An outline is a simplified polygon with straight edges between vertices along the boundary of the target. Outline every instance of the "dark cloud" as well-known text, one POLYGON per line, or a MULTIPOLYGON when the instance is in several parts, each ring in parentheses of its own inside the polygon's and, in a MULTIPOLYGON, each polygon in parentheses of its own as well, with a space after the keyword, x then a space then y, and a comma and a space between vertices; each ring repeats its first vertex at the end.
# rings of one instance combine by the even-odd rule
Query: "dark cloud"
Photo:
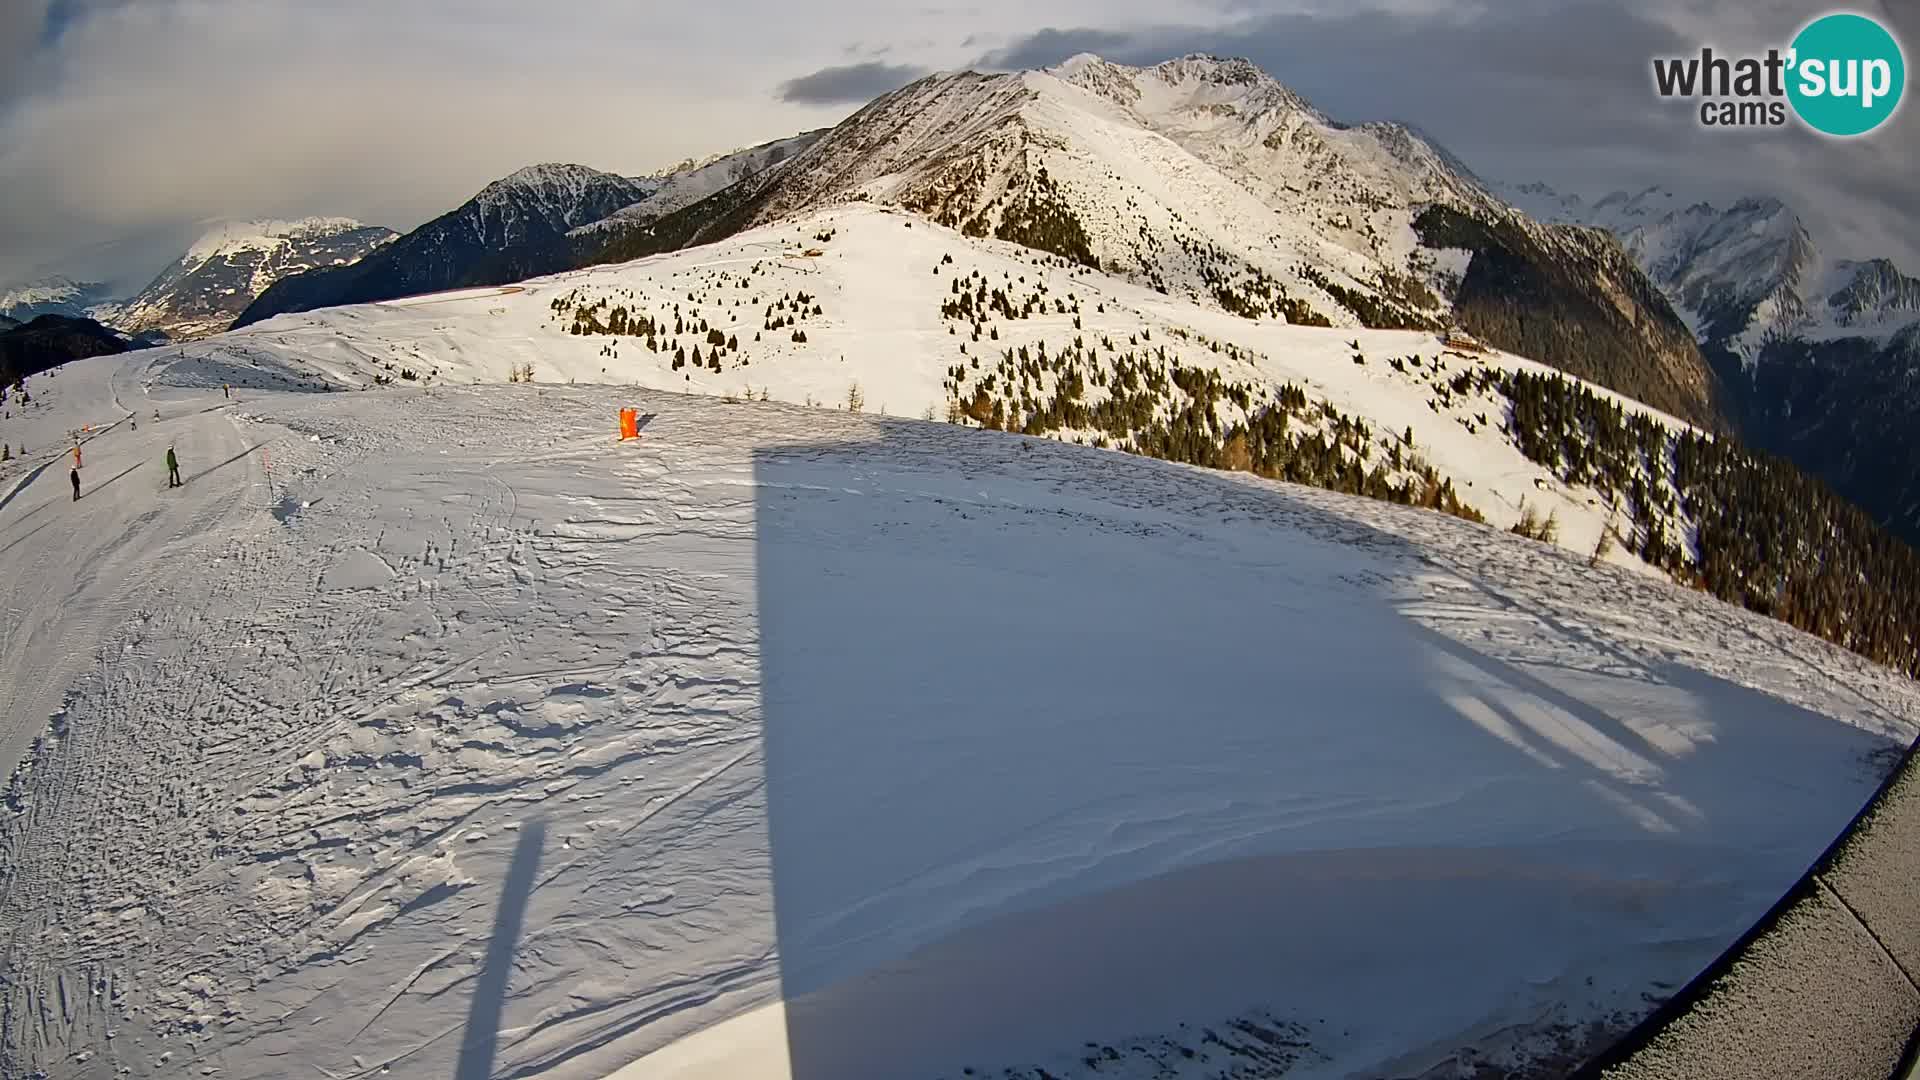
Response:
POLYGON ((29 63, 47 27, 46 0, 9 0, 0 4, 0 108, 27 82, 29 63))
POLYGON ((864 103, 879 95, 898 88, 926 75, 929 71, 918 66, 885 64, 876 60, 856 64, 828 67, 782 83, 778 89, 778 99, 789 103, 813 105, 864 103))
MULTIPOLYGON (((1703 131, 1692 106, 1658 99, 1651 91, 1650 62, 1655 55, 1687 55, 1707 43, 1673 27, 1684 24, 1724 47, 1755 48, 1785 41, 1808 17, 1788 0, 1742 5, 1705 0, 1642 6, 1627 0, 1527 1, 1421 13, 1354 10, 1252 16, 1219 28, 1173 27, 1122 32, 1092 28, 1048 28, 976 58, 977 66, 998 70, 1044 67, 1084 51, 1128 64, 1149 64, 1194 51, 1248 58, 1339 120, 1399 120, 1426 131, 1489 180, 1541 180, 1584 195, 1661 183, 1685 195, 1724 199, 1748 193, 1776 195, 1794 205, 1834 254, 1885 254, 1920 267, 1920 251, 1907 239, 1920 215, 1920 191, 1911 184, 1911 161, 1920 160, 1920 109, 1905 107, 1889 127, 1864 140, 1830 141, 1796 129, 1716 133, 1703 131), (1877 237, 1878 251, 1844 250, 1877 237)), ((1911 13, 1889 20, 1912 41, 1911 13)))
MULTIPOLYGON (((1275 0, 1198 0, 1174 6, 1140 0, 958 1, 936 18, 874 0, 830 0, 773 39, 740 39, 739 20, 772 25, 791 11, 785 0, 742 0, 725 20, 697 8, 636 6, 625 0, 573 0, 574 21, 600 28, 587 38, 558 32, 541 10, 517 0, 460 0, 466 18, 450 21, 426 0, 0 0, 0 282, 52 268, 86 276, 149 275, 206 221, 335 212, 406 229, 456 204, 489 181, 533 160, 571 160, 627 172, 791 133, 925 74, 923 66, 1036 67, 1085 50, 1137 64, 1195 51, 1247 56, 1342 120, 1399 119, 1427 131, 1489 179, 1541 179, 1584 195, 1663 182, 1691 198, 1775 193, 1801 209, 1836 255, 1889 255, 1916 269, 1915 193, 1908 171, 1920 154, 1920 107, 1909 106, 1883 133, 1846 144, 1791 131, 1710 137, 1687 108, 1651 95, 1649 57, 1704 43, 1753 48, 1776 42, 1823 8, 1807 0, 1487 0, 1424 14, 1352 10, 1320 0, 1292 0, 1325 14, 1274 14, 1275 0), (605 115, 649 115, 646 139, 607 139, 605 115), (358 57, 354 79, 340 79, 342 55, 358 57), (801 72, 770 100, 767 85, 801 72), (1140 30, 1172 17, 1192 25, 1140 30)), ((1854 6, 1888 19, 1920 57, 1920 2, 1861 0, 1854 6)), ((1372 0, 1438 9, 1444 0, 1372 0)))
POLYGON ((42 45, 50 45, 56 42, 59 37, 85 16, 89 5, 82 0, 52 0, 46 6, 45 18, 40 37, 42 45))
POLYGON ((1066 30, 1047 28, 986 54, 975 61, 975 66, 988 70, 1001 71, 1023 70, 1051 66, 1079 53, 1094 53, 1117 62, 1153 62, 1143 58, 1152 54, 1154 60, 1166 58, 1168 54, 1162 51, 1180 33, 1167 31, 1132 34, 1087 28, 1066 30))

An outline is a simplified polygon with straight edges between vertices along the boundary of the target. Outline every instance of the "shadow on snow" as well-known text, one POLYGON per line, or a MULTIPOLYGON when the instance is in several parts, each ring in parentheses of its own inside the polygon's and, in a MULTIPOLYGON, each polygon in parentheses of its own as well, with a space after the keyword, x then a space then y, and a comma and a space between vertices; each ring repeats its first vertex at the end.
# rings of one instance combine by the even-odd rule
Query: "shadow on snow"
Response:
POLYGON ((535 887, 545 833, 544 823, 537 818, 522 823, 499 901, 483 965, 474 987, 453 1080, 486 1080, 493 1075, 503 1012, 527 906, 535 887))
POLYGON ((1200 1032, 1256 1009, 1283 1022, 1242 1063, 1281 1070, 1296 1060, 1338 1060, 1417 1072, 1463 1043, 1420 1043, 1432 1033, 1468 1039, 1494 1008, 1527 1015, 1566 1001, 1593 972, 1641 987, 1648 969, 1680 984, 1769 905, 1857 808, 1796 784, 1801 770, 1863 752, 1877 741, 1828 719, 1680 665, 1650 665, 1525 609, 1502 614, 1586 661, 1562 666, 1515 662, 1484 623, 1437 617, 1419 601, 1355 574, 1383 561, 1425 573, 1420 552, 1321 498, 1123 455, 1096 455, 1050 443, 876 419, 874 442, 771 447, 755 455, 756 553, 767 825, 788 1059, 799 1080, 1101 1066, 1099 1047, 1164 1033, 1163 1052, 1205 1050, 1200 1032), (1163 511, 1156 491, 1205 513, 1163 511), (1321 1026, 1366 1016, 1371 1030, 1321 1026))

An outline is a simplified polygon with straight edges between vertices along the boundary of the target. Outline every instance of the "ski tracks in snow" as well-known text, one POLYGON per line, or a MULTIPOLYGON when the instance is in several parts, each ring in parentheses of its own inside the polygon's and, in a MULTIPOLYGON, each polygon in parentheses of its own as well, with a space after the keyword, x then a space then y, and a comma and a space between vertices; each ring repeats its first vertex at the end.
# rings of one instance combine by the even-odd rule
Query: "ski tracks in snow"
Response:
MULTIPOLYGON (((815 941, 921 941, 949 908, 998 906, 1097 878, 1112 884, 1288 831, 1334 846, 1348 825, 1447 818, 1459 785, 1409 776, 1369 787, 1359 762, 1396 748, 1367 741, 1405 717, 1344 724, 1353 777, 1293 776, 1312 791, 1174 792, 1159 806, 1088 796, 1078 811, 1009 820, 999 832, 953 836, 953 865, 930 866, 915 844, 875 896, 775 928, 762 698, 766 559, 782 559, 820 631, 859 640, 859 618, 828 585, 812 594, 819 551, 902 561, 926 605, 964 604, 913 574, 949 572, 987 542, 1128 559, 1148 546, 1261 583, 1263 628, 1380 605, 1403 617, 1444 701, 1519 754, 1464 757, 1551 796, 1532 768, 1594 787, 1600 806, 1648 832, 1692 827, 1681 794, 1713 787, 1686 772, 1689 750, 1734 722, 1692 724, 1677 705, 1707 673, 1830 714, 1837 679, 1858 728, 1910 737, 1917 713, 1894 677, 1756 617, 1548 549, 1523 549, 1433 514, 1031 440, 790 408, 646 395, 663 415, 637 444, 613 442, 611 393, 579 387, 281 396, 183 422, 224 441, 192 463, 272 440, 272 489, 255 458, 213 471, 162 512, 133 484, 76 504, 99 519, 64 545, 26 538, 18 501, 0 519, 13 608, 34 613, 4 645, 85 658, 83 669, 1 692, 65 695, 58 718, 14 780, 0 834, 0 1074, 275 1076, 299 1065, 335 1077, 451 1073, 469 1004, 501 1008, 495 1074, 600 1070, 779 996, 785 949, 815 941), (1030 859, 1014 840, 1050 830, 1058 843, 1030 859), (511 967, 490 991, 486 958, 504 946, 511 967), (529 857, 527 896, 501 895, 529 857)), ((1533 841, 1536 825, 1504 820, 1460 823, 1461 836, 1503 838, 1533 841)), ((803 760, 784 774, 799 789, 844 762, 803 760)), ((884 752, 949 754, 969 742, 907 742, 884 752)), ((1072 718, 1034 717, 1040 740, 1072 718)), ((1569 822, 1595 812, 1568 798, 1569 822)))
MULTIPOLYGON (((756 755, 751 490, 718 499, 678 483, 698 465, 640 466, 630 479, 607 473, 607 447, 464 442, 461 431, 399 415, 371 428, 324 401, 285 408, 297 436, 273 447, 278 513, 207 491, 202 508, 176 525, 196 542, 161 549, 194 572, 158 575, 150 597, 131 579, 104 590, 82 575, 76 596, 142 597, 137 614, 106 603, 85 620, 61 619, 53 655, 90 653, 106 627, 94 670, 74 683, 66 707, 14 784, 1 864, 0 941, 5 941, 6 1003, 0 1073, 19 1075, 57 1063, 60 1076, 159 1072, 272 1059, 283 1040, 309 1045, 305 1024, 338 1033, 329 1044, 352 1052, 326 1068, 419 1061, 418 1055, 450 1051, 443 1019, 479 970, 490 914, 500 897, 476 887, 492 873, 522 822, 544 822, 549 848, 535 902, 556 894, 559 914, 537 930, 549 954, 575 957, 580 979, 574 1013, 547 1014, 519 1054, 560 1058, 714 985, 636 971, 623 986, 590 961, 608 946, 582 896, 604 890, 610 877, 649 871, 621 905, 650 904, 666 913, 705 902, 662 881, 695 878, 698 849, 673 839, 696 824, 751 823, 760 781, 738 765, 756 755), (576 459, 587 480, 544 491, 576 459), (382 975, 404 957, 408 979, 382 975)), ((115 559, 151 562, 152 511, 107 536, 88 564, 103 583, 120 571, 115 559)), ((36 614, 63 609, 46 595, 21 606, 36 614)), ((764 963, 741 969, 746 984, 766 982, 764 963)), ((505 422, 481 425, 490 440, 514 428, 505 422)))
MULTIPOLYGON (((7 817, 0 824, 0 985, 0 1066, 47 1059, 46 1048, 102 1044, 112 1024, 105 1004, 121 992, 108 961, 150 913, 130 881, 168 885, 192 868, 177 852, 199 813, 193 762, 180 759, 178 741, 159 731, 195 704, 177 695, 150 695, 167 673, 205 643, 205 613, 230 607, 234 579, 215 572, 179 574, 181 565, 205 571, 229 554, 245 552, 247 473, 209 469, 180 491, 155 490, 134 478, 160 452, 156 431, 145 439, 114 440, 90 452, 89 469, 115 477, 70 503, 65 492, 46 493, 25 513, 3 523, 11 533, 31 514, 59 517, 59 540, 35 543, 7 580, 9 621, 1 649, 14 676, 3 691, 5 714, 15 725, 52 715, 10 780, 7 817)), ((183 451, 197 450, 202 461, 244 445, 230 421, 211 416, 177 433, 183 451)), ((16 726, 12 738, 33 732, 16 726)))

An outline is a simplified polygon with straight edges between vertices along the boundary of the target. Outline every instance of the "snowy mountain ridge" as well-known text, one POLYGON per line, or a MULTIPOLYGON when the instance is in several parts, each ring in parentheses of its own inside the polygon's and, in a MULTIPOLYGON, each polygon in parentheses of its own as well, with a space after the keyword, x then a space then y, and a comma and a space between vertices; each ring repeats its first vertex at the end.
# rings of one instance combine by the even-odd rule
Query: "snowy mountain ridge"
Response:
MULTIPOLYGON (((617 382, 738 397, 761 394, 844 407, 855 386, 868 411, 989 423, 1097 445, 1143 445, 1090 419, 1063 414, 1057 428, 1034 427, 1049 398, 1071 392, 1127 405, 1131 424, 1177 424, 1188 405, 1203 405, 1219 438, 1302 387, 1293 432, 1323 430, 1349 460, 1382 469, 1381 483, 1441 486, 1501 527, 1556 513, 1562 544, 1591 553, 1616 511, 1611 500, 1526 461, 1504 432, 1505 401, 1476 372, 1552 370, 1516 356, 1452 352, 1431 332, 1299 327, 1280 320, 1252 321, 1189 298, 1173 297, 1010 242, 967 235, 897 209, 856 201, 745 231, 724 241, 643 260, 527 280, 507 290, 483 289, 277 317, 193 347, 181 356, 232 373, 255 367, 296 384, 363 386, 412 380, 455 384, 509 380, 524 364, 539 381, 617 382), (1217 389, 1180 390, 1181 371, 1212 373, 1217 389), (1118 381, 1145 377, 1146 383, 1124 393, 1118 381)), ((1686 423, 1604 390, 1596 392, 1677 432, 1686 423)), ((1662 527, 1673 536, 1687 536, 1686 518, 1675 509, 1662 527)), ((1642 565, 1623 549, 1610 556, 1624 565, 1642 565)))
MULTIPOLYGON (((823 128, 787 138, 733 148, 696 157, 688 157, 674 164, 643 174, 644 177, 663 181, 705 171, 716 165, 731 161, 748 162, 784 145, 789 150, 828 129, 823 128)), ((742 175, 751 170, 742 169, 742 175)))
POLYGON ((575 265, 579 248, 597 244, 593 237, 599 222, 624 227, 710 196, 714 191, 783 162, 798 148, 809 144, 817 133, 807 133, 722 156, 706 166, 664 177, 625 177, 575 164, 549 163, 527 166, 486 185, 469 201, 399 238, 360 265, 294 276, 271 287, 233 321, 240 326, 285 311, 390 298, 481 283, 505 283, 575 265))
POLYGON ((0 315, 23 324, 42 314, 58 314, 73 317, 87 317, 92 310, 111 301, 113 289, 105 283, 78 281, 69 277, 57 275, 0 289, 0 315))
MULTIPOLYGON (((1349 126, 1332 120, 1306 100, 1246 59, 1194 54, 1142 69, 1113 63, 1086 53, 1044 73, 1100 96, 1124 109, 1141 126, 1164 133, 1181 147, 1242 183, 1269 186, 1269 194, 1287 210, 1287 201, 1279 196, 1292 182, 1321 180, 1342 169, 1363 174, 1373 187, 1364 194, 1391 193, 1407 205, 1444 200, 1492 213, 1503 210, 1452 156, 1403 125, 1377 122, 1349 126), (1261 154, 1285 146, 1300 151, 1290 155, 1261 154)), ((1316 210, 1322 208, 1296 202, 1291 209, 1316 210)))
POLYGON ((1920 320, 1920 280, 1904 273, 1887 258, 1865 260, 1838 260, 1833 265, 1833 273, 1827 280, 1828 305, 1838 326, 1850 329, 1865 326, 1886 330, 1889 326, 1904 327, 1920 320))
POLYGON ((473 197, 469 205, 504 215, 532 212, 541 215, 550 227, 562 230, 586 223, 605 215, 598 210, 611 199, 638 202, 657 190, 649 180, 624 177, 576 164, 545 163, 527 166, 487 185, 473 197))
MULTIPOLYGON (((1147 277, 1193 298, 1209 297, 1222 276, 1257 274, 1273 278, 1339 325, 1357 325, 1354 314, 1294 267, 1302 263, 1345 287, 1367 291, 1380 270, 1406 271, 1412 213, 1419 203, 1445 198, 1482 210, 1496 207, 1470 180, 1452 174, 1437 153, 1415 151, 1416 138, 1389 126, 1342 128, 1247 61, 1193 55, 1142 70, 1082 55, 1054 69, 999 75, 958 72, 931 76, 867 106, 766 184, 776 189, 750 220, 757 224, 854 198, 896 202, 950 224, 997 232, 1032 232, 1024 219, 1059 210, 1063 235, 1029 240, 1147 277)), ((1437 299, 1422 309, 1431 317, 1442 307, 1437 299)))
POLYGON ((255 299, 281 280, 318 268, 350 266, 398 236, 394 231, 341 217, 312 217, 293 221, 263 220, 228 223, 209 229, 184 254, 131 299, 97 309, 100 319, 130 335, 158 332, 170 339, 191 339, 223 331, 255 299))
POLYGON ((1545 218, 1585 223, 1612 231, 1685 318, 1728 389, 1729 409, 1747 443, 1786 457, 1820 478, 1912 544, 1920 544, 1920 457, 1912 438, 1920 412, 1920 282, 1887 259, 1845 260, 1828 258, 1795 210, 1775 198, 1747 197, 1725 207, 1683 199, 1661 187, 1611 194, 1590 204, 1541 183, 1503 190, 1505 197, 1545 218))
POLYGON ((182 258, 188 261, 202 261, 220 255, 229 255, 247 251, 272 251, 294 241, 328 237, 340 233, 369 228, 366 224, 350 218, 334 216, 315 216, 294 220, 261 219, 248 221, 221 223, 209 229, 191 245, 182 258))
POLYGON ((828 129, 820 129, 722 154, 713 155, 696 164, 690 163, 648 176, 659 185, 641 201, 624 207, 605 217, 573 228, 571 235, 578 237, 646 222, 676 211, 715 194, 747 178, 780 165, 818 140, 828 129))
POLYGON ((1885 259, 1845 260, 1826 258, 1800 216, 1777 197, 1744 197, 1723 208, 1706 201, 1686 201, 1664 188, 1614 192, 1589 204, 1576 195, 1564 195, 1541 183, 1500 189, 1505 198, 1543 220, 1595 226, 1612 231, 1687 318, 1704 344, 1725 345, 1750 367, 1770 340, 1866 337, 1883 342, 1920 318, 1920 284, 1885 259))
POLYGON ((999 74, 939 72, 874 100, 786 163, 658 220, 598 231, 606 240, 588 261, 617 262, 722 238, 735 232, 858 201, 897 205, 969 234, 1013 241, 1162 292, 1253 318, 1322 326, 1438 329, 1452 319, 1502 345, 1603 382, 1708 426, 1717 426, 1712 377, 1685 327, 1617 244, 1582 230, 1538 225, 1496 199, 1449 154, 1400 124, 1338 124, 1247 61, 1195 54, 1142 69, 1082 55, 1052 69, 999 74), (1516 303, 1511 283, 1526 278, 1530 292, 1516 303))
POLYGON ((478 281, 506 282, 551 271, 566 264, 572 248, 566 234, 577 225, 598 220, 657 191, 656 181, 632 179, 574 164, 548 163, 524 167, 486 185, 464 204, 385 244, 364 259, 345 266, 323 267, 276 282, 236 316, 233 325, 244 325, 283 311, 376 300, 458 287, 478 281))

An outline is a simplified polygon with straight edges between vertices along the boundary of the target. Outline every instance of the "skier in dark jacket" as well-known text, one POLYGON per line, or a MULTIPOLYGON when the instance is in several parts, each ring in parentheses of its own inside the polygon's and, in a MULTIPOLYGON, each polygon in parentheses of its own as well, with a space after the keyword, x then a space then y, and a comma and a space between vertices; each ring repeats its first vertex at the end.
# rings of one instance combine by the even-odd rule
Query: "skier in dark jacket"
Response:
POLYGON ((76 467, 70 470, 70 476, 73 493, 72 497, 73 501, 77 501, 80 496, 80 478, 79 469, 76 467))
POLYGON ((166 452, 165 461, 169 474, 169 488, 176 487, 184 485, 180 478, 177 460, 174 448, 170 445, 166 452))

